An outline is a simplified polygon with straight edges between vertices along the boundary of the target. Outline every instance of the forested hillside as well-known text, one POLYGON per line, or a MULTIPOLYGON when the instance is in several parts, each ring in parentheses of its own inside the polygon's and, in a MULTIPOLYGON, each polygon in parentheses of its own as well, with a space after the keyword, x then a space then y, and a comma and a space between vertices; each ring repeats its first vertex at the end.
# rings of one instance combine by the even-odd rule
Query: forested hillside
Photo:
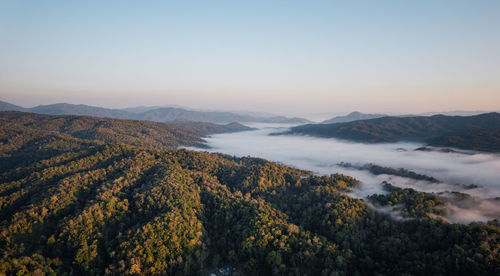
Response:
POLYGON ((313 135, 312 136, 337 138, 369 143, 407 141, 416 141, 425 142, 432 146, 457 147, 457 148, 475 150, 495 152, 500 152, 500 113, 488 113, 474 116, 452 116, 438 115, 427 117, 387 117, 343 123, 327 124, 311 124, 294 127, 286 134, 313 135))
POLYGON ((236 123, 225 125, 219 125, 211 123, 193 122, 186 122, 174 124, 168 124, 145 121, 141 121, 98 118, 86 116, 73 116, 69 115, 57 116, 18 112, 0 112, 0 123, 2 127, 0 131, 13 139, 26 139, 27 135, 34 135, 34 142, 42 136, 53 135, 57 136, 66 135, 75 138, 98 140, 103 142, 126 143, 132 145, 159 148, 175 148, 181 146, 203 146, 203 141, 201 137, 212 134, 247 130, 251 128, 236 123))
POLYGON ((212 134, 222 133, 237 132, 250 130, 254 129, 236 122, 225 124, 223 125, 205 122, 180 121, 173 121, 168 124, 173 124, 181 127, 186 130, 191 131, 198 134, 202 136, 206 136, 212 134))
POLYGON ((120 120, 104 120, 86 117, 35 117, 21 113, 4 113, 0 122, 0 271, 6 274, 45 273, 68 274, 135 274, 204 275, 219 267, 235 267, 244 274, 282 275, 492 275, 500 273, 499 221, 483 224, 457 225, 435 219, 436 207, 441 204, 438 198, 414 191, 391 188, 389 195, 373 197, 373 201, 383 205, 403 204, 405 220, 394 220, 390 216, 375 212, 363 200, 350 197, 345 193, 359 182, 345 175, 316 176, 311 173, 255 158, 242 158, 184 150, 169 150, 166 146, 184 143, 194 136, 185 135, 181 128, 163 129, 161 124, 152 124, 142 129, 134 128, 134 123, 120 120), (163 134, 171 133, 162 140, 139 135, 163 134))
POLYGON ((467 132, 458 133, 454 133, 436 137, 430 138, 426 141, 430 144, 429 145, 441 147, 450 147, 474 150, 492 152, 500 152, 500 129, 484 130, 474 130, 467 132))

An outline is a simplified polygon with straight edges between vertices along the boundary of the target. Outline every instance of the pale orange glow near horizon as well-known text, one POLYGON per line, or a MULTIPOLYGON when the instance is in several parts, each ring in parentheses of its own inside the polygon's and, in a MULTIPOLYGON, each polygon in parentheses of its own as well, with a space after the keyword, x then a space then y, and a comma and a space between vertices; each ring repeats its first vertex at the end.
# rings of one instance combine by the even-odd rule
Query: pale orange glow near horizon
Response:
POLYGON ((41 2, 20 3, 15 1, 0 3, 0 100, 27 107, 63 102, 112 108, 177 105, 200 109, 261 111, 291 115, 331 112, 342 113, 354 111, 402 114, 459 110, 500 111, 500 1, 422 1, 411 3, 383 1, 359 3, 288 1, 271 6, 265 2, 255 1, 251 4, 235 3, 200 3, 193 5, 172 2, 156 3, 146 7, 138 3, 123 4, 93 2, 49 5, 41 2))

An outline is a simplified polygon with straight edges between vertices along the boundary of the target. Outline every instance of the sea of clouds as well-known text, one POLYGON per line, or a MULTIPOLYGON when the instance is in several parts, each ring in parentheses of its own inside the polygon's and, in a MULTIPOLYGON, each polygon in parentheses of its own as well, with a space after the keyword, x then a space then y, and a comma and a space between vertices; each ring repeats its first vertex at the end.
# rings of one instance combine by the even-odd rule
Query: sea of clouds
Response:
POLYGON ((256 130, 234 133, 214 135, 206 139, 210 152, 219 152, 237 156, 248 156, 259 157, 294 167, 313 171, 318 174, 341 173, 352 176, 361 181, 361 186, 349 195, 362 198, 375 193, 384 193, 381 182, 386 181, 401 188, 411 188, 421 191, 435 193, 446 201, 447 214, 446 219, 452 222, 466 223, 472 221, 487 221, 495 218, 500 219, 500 155, 484 153, 461 151, 453 152, 427 151, 415 151, 423 144, 413 143, 399 143, 367 144, 350 142, 336 139, 319 138, 304 136, 288 136, 282 135, 272 136, 268 134, 284 131, 288 128, 275 125, 270 126, 258 125, 256 130), (436 183, 389 175, 374 175, 368 171, 338 166, 341 161, 361 166, 370 163, 393 168, 404 168, 422 174, 434 177, 442 182, 436 183), (457 199, 453 192, 467 193, 472 197, 465 199, 457 199), (479 187, 471 189, 464 186, 474 184, 479 187))

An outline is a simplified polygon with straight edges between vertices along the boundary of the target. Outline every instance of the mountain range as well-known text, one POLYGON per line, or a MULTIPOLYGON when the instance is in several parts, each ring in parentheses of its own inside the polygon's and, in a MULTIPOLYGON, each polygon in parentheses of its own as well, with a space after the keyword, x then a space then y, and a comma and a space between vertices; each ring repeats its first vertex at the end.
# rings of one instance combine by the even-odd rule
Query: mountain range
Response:
POLYGON ((428 112, 412 114, 369 114, 356 111, 350 113, 346 115, 332 117, 332 118, 322 121, 323 124, 340 123, 350 122, 360 120, 365 120, 379 118, 388 116, 405 117, 428 116, 438 115, 457 116, 470 116, 494 112, 500 112, 500 110, 493 111, 477 110, 467 111, 469 110, 454 110, 456 111, 433 112, 428 112))
MULTIPOLYGON (((448 223, 442 218, 447 202, 434 194, 421 192, 384 183, 385 194, 373 194, 367 199, 354 198, 347 192, 361 184, 358 180, 342 174, 322 175, 251 157, 239 157, 174 148, 201 143, 200 136, 185 128, 209 123, 189 123, 185 126, 151 122, 68 115, 47 115, 11 111, 0 113, 0 268, 0 275, 333 275, 498 275, 500 231, 498 220, 466 225, 448 223), (374 211, 374 207, 400 213, 401 219, 381 211, 374 211)), ((406 175, 413 172, 377 167, 372 169, 406 175)), ((464 199, 467 194, 456 194, 464 199)))
POLYGON ((308 123, 308 120, 301 118, 290 118, 282 116, 259 116, 219 111, 201 111, 189 110, 177 107, 143 107, 120 109, 113 109, 84 105, 77 105, 65 103, 60 103, 48 105, 41 105, 30 108, 26 108, 0 101, 0 111, 20 111, 43 114, 56 115, 84 115, 98 117, 139 120, 145 120, 157 122, 169 122, 179 120, 202 122, 207 122, 219 124, 226 124, 234 122, 245 123, 277 123, 300 124, 308 123))
POLYGON ((429 146, 454 147, 463 149, 493 152, 500 152, 500 113, 487 113, 473 116, 454 116, 436 115, 428 117, 421 116, 409 117, 386 117, 342 123, 326 124, 310 124, 294 127, 283 134, 294 134, 336 138, 369 143, 408 141, 426 142, 429 146))
MULTIPOLYGON (((25 137, 40 136, 39 133, 44 133, 44 139, 62 136, 78 139, 97 140, 109 143, 119 142, 137 146, 153 148, 172 149, 189 146, 205 147, 203 137, 212 134, 242 131, 252 129, 237 123, 224 125, 202 122, 176 122, 172 124, 144 121, 103 118, 99 118, 87 116, 63 115, 53 115, 37 114, 14 111, 0 112, 0 122, 3 131, 25 137)), ((40 142, 31 141, 36 144, 40 142)))

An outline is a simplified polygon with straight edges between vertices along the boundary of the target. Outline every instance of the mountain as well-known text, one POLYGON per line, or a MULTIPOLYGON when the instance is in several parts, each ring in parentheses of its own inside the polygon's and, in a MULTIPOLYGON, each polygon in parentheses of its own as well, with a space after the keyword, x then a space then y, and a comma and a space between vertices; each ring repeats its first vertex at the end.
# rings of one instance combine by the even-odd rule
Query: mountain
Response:
POLYGON ((171 121, 170 124, 181 126, 185 129, 189 130, 202 136, 206 136, 208 135, 222 133, 237 132, 251 130, 255 128, 251 128, 236 122, 231 123, 223 125, 211 123, 203 122, 181 121, 171 121))
POLYGON ((484 114, 464 117, 460 116, 454 116, 436 115, 429 117, 387 117, 343 123, 329 124, 311 124, 294 127, 283 134, 297 134, 337 138, 369 143, 407 141, 417 141, 426 142, 430 145, 453 147, 476 150, 496 152, 500 151, 500 114, 498 113, 488 113, 484 114))
POLYGON ((193 146, 204 147, 204 142, 202 136, 213 134, 247 130, 251 128, 235 123, 227 125, 218 125, 210 123, 186 123, 177 125, 145 121, 99 118, 86 116, 64 115, 49 115, 18 112, 0 112, 0 121, 3 129, 7 129, 13 133, 18 133, 24 136, 29 136, 25 132, 43 133, 45 135, 61 135, 74 138, 90 140, 96 140, 108 143, 123 143, 138 146, 157 148, 176 148, 180 146, 193 146))
POLYGON ((210 111, 197 111, 174 107, 162 107, 158 108, 148 107, 140 107, 124 109, 110 109, 85 105, 78 105, 62 103, 47 105, 42 105, 31 108, 24 108, 4 102, 0 102, 0 111, 22 111, 42 114, 57 115, 84 115, 97 117, 122 119, 145 120, 159 122, 169 122, 179 120, 202 122, 207 122, 219 124, 226 124, 234 122, 247 123, 257 122, 260 123, 276 123, 299 124, 309 123, 308 120, 300 118, 291 118, 280 116, 264 117, 245 115, 230 112, 210 111))
POLYGON ((235 121, 244 122, 248 121, 253 118, 249 116, 242 116, 227 112, 204 112, 194 111, 178 108, 168 107, 164 107, 148 111, 140 114, 140 118, 147 120, 161 122, 165 122, 179 120, 183 120, 200 122, 229 123, 235 121))
POLYGON ((500 262, 500 228, 497 220, 487 223, 450 224, 439 217, 445 204, 437 195, 386 185, 387 194, 374 195, 367 201, 349 196, 347 192, 360 183, 356 179, 338 174, 323 176, 260 159, 182 150, 171 150, 168 146, 192 141, 181 137, 186 133, 181 127, 156 123, 73 116, 59 116, 4 112, 0 116, 0 203, 0 274, 65 275, 211 275, 230 275, 497 275, 500 262), (404 219, 397 219, 371 208, 376 204, 385 210, 399 210, 404 219), (171 133, 164 142, 160 141, 162 135, 171 133))
POLYGON ((361 120, 373 119, 387 116, 388 115, 378 114, 366 114, 355 111, 356 112, 349 113, 348 115, 342 116, 333 117, 333 118, 320 122, 323 124, 342 123, 354 121, 361 120))
MULTIPOLYGON (((190 111, 205 112, 219 112, 216 110, 199 109, 184 107, 186 106, 176 105, 166 105, 162 106, 142 106, 122 108, 121 110, 134 113, 142 113, 153 110, 161 108, 175 108, 182 109, 190 111)), ((249 111, 241 110, 243 111, 238 110, 234 110, 232 111, 228 111, 228 112, 241 115, 248 115, 254 117, 276 117, 277 115, 271 113, 263 112, 249 111)))
POLYGON ((291 118, 283 116, 276 116, 272 117, 266 117, 261 119, 257 122, 266 123, 274 123, 293 124, 299 124, 310 123, 310 121, 304 118, 294 117, 291 118))
POLYGON ((25 108, 15 105, 2 101, 0 101, 0 111, 25 111, 25 108))
POLYGON ((137 119, 134 114, 129 112, 117 109, 110 109, 104 108, 85 105, 78 105, 63 103, 57 103, 59 104, 42 105, 27 109, 27 111, 34 113, 54 115, 84 115, 89 116, 110 118, 127 119, 137 119))
POLYGON ((439 147, 449 147, 473 150, 491 152, 500 152, 500 129, 493 129, 491 130, 482 130, 458 133, 459 134, 449 134, 441 136, 429 138, 427 141, 429 145, 439 147))
POLYGON ((267 117, 256 117, 248 115, 243 115, 229 112, 213 111, 205 111, 203 112, 170 107, 165 107, 152 110, 139 114, 140 119, 161 122, 166 122, 178 120, 183 120, 203 122, 209 122, 223 124, 234 122, 247 123, 251 122, 270 123, 296 123, 298 124, 308 122, 306 119, 296 118, 289 118, 281 116, 267 117))
POLYGON ((108 118, 129 119, 138 119, 136 114, 122 110, 116 109, 110 109, 104 108, 85 105, 78 105, 63 103, 54 104, 46 105, 40 105, 35 107, 29 108, 25 108, 14 105, 4 102, 0 101, 0 111, 21 111, 41 114, 56 115, 83 115, 88 116, 108 118))
POLYGON ((271 117, 277 117, 277 115, 272 113, 266 112, 253 111, 241 110, 235 110, 230 112, 242 115, 247 115, 255 117, 262 117, 266 118, 271 117))
POLYGON ((185 109, 183 107, 175 105, 170 105, 166 106, 140 106, 134 107, 122 108, 121 110, 134 113, 142 113, 153 110, 158 109, 164 107, 171 107, 185 109))
POLYGON ((469 111, 471 110, 454 110, 456 111, 436 112, 429 112, 418 114, 416 115, 421 116, 427 116, 438 115, 457 116, 470 116, 482 114, 487 113, 496 112, 500 112, 500 110, 495 111, 475 110, 469 111))

